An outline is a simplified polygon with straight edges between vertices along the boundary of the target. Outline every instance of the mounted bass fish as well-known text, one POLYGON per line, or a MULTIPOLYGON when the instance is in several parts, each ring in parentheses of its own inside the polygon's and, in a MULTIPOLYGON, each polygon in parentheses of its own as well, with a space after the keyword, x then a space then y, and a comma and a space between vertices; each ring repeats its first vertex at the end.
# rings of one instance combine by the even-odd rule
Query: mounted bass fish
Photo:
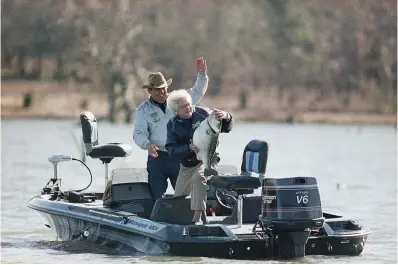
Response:
POLYGON ((203 162, 205 168, 204 173, 205 176, 218 175, 216 168, 220 159, 216 150, 218 144, 218 140, 221 129, 222 121, 217 119, 216 118, 214 110, 206 119, 201 122, 199 126, 195 131, 193 137, 192 144, 198 147, 199 151, 196 155, 197 159, 203 162))

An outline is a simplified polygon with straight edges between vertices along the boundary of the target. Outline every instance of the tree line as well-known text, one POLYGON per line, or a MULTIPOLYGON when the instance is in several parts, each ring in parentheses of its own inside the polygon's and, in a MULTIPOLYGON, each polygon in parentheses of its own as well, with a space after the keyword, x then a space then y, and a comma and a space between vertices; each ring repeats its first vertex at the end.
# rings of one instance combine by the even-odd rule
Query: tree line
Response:
POLYGON ((135 106, 146 96, 140 89, 150 71, 159 70, 169 77, 173 77, 173 88, 189 87, 195 78, 194 59, 203 55, 208 61, 210 81, 208 96, 217 96, 234 91, 244 108, 247 95, 274 87, 277 100, 288 99, 287 104, 293 105, 303 91, 315 91, 317 96, 313 103, 337 94, 343 108, 349 108, 353 95, 371 99, 369 104, 375 104, 374 111, 396 112, 396 96, 397 20, 396 1, 390 0, 375 1, 371 0, 330 1, 292 0, 205 0, 201 1, 189 0, 162 1, 102 0, 42 0, 38 1, 16 0, 2 0, 1 37, 2 69, 15 68, 13 78, 33 80, 42 78, 42 63, 45 58, 52 58, 56 66, 51 78, 60 82, 72 78, 79 82, 91 82, 94 89, 107 93, 109 101, 109 117, 112 122, 121 110, 125 115, 125 120, 130 122, 135 106), (34 70, 27 71, 25 66, 28 59, 34 59, 34 70))

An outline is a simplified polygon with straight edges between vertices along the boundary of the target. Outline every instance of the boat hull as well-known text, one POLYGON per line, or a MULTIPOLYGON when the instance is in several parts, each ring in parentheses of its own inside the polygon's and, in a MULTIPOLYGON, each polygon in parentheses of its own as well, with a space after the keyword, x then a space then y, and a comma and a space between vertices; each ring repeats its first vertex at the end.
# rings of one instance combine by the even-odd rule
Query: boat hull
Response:
MULTIPOLYGON (((204 233, 213 233, 208 231, 201 231, 197 226, 187 225, 170 225, 153 222, 127 212, 115 212, 110 209, 104 208, 100 202, 77 205, 72 203, 64 202, 50 201, 38 196, 29 202, 28 206, 37 211, 47 220, 48 224, 62 241, 74 240, 88 240, 96 244, 103 245, 116 249, 129 249, 132 253, 138 252, 150 255, 161 255, 165 254, 183 256, 193 256, 238 259, 251 259, 255 260, 274 259, 281 257, 277 246, 269 246, 274 241, 261 239, 249 232, 234 234, 224 226, 203 226, 204 228, 217 229, 217 233, 224 236, 214 236, 204 233)), ((310 236, 305 245, 305 255, 359 255, 362 251, 368 235, 367 231, 359 231, 358 233, 347 236, 310 236)), ((247 227, 252 228, 254 224, 246 224, 247 227)))
POLYGON ((353 236, 347 237, 344 236, 340 237, 327 236, 321 237, 310 237, 306 245, 306 255, 349 255, 353 256, 360 255, 364 248, 366 241, 368 237, 368 233, 367 232, 363 233, 359 233, 353 236))

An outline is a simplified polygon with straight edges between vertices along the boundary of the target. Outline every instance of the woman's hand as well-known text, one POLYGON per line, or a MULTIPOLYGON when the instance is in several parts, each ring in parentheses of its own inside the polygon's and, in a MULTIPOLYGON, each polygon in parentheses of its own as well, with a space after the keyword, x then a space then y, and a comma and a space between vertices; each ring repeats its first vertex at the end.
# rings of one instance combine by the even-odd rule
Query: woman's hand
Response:
POLYGON ((196 153, 200 152, 199 151, 199 147, 196 146, 191 143, 189 146, 190 149, 196 153))
POLYGON ((225 119, 227 119, 228 115, 228 113, 224 111, 216 109, 213 109, 216 119, 220 120, 225 119))

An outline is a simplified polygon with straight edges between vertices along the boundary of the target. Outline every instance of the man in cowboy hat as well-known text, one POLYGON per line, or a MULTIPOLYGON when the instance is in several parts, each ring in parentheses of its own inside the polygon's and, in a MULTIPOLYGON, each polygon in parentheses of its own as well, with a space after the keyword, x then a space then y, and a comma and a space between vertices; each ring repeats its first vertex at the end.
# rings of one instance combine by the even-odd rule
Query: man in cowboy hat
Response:
MULTIPOLYGON (((172 82, 172 78, 166 80, 161 72, 153 72, 148 77, 148 83, 141 87, 148 90, 150 97, 137 107, 134 117, 134 127, 133 138, 136 144, 142 149, 148 151, 147 169, 148 173, 148 179, 152 194, 155 201, 165 193, 167 189, 167 180, 169 178, 174 190, 180 167, 180 161, 175 157, 169 155, 165 148, 167 137, 167 124, 169 120, 175 114, 170 112, 166 107, 167 93, 168 87, 172 82)), ((191 96, 193 105, 197 104, 207 91, 208 83, 207 69, 206 60, 202 57, 197 59, 196 63, 197 71, 197 78, 193 87, 187 90, 191 96)))

